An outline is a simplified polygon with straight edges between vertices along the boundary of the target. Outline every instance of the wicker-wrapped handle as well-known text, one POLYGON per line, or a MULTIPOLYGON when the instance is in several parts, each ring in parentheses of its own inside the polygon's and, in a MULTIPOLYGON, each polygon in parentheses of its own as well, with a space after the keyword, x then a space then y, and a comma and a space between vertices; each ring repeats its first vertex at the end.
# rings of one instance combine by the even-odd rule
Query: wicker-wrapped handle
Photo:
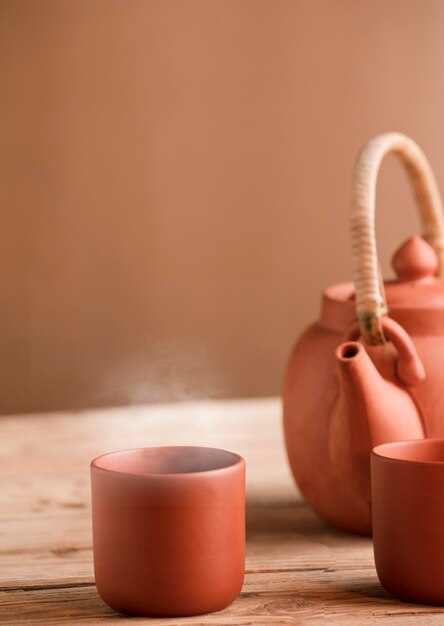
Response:
POLYGON ((353 174, 351 217, 351 237, 353 272, 356 294, 356 307, 362 336, 366 343, 375 345, 385 343, 385 339, 380 318, 387 312, 384 289, 381 278, 378 260, 375 233, 375 195, 378 170, 385 155, 391 152, 397 154, 403 163, 411 180, 421 214, 424 231, 423 236, 434 248, 438 256, 440 274, 444 266, 444 222, 442 202, 435 178, 428 161, 421 149, 411 138, 399 133, 385 133, 371 140, 363 147, 356 161, 353 174))

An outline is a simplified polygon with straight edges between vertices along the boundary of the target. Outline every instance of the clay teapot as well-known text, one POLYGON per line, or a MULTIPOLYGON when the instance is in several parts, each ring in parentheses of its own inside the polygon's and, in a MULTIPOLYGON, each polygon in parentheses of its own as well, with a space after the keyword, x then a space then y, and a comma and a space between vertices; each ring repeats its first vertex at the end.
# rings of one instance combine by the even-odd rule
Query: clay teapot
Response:
POLYGON ((299 339, 289 359, 283 393, 285 439, 290 465, 301 492, 313 509, 329 523, 344 530, 365 534, 371 533, 370 453, 375 445, 388 442, 429 437, 444 437, 444 280, 440 278, 444 257, 444 222, 441 198, 428 161, 415 142, 401 133, 387 133, 377 137, 366 144, 357 159, 354 171, 351 214, 351 238, 354 282, 340 283, 327 288, 323 295, 320 319, 308 328, 299 339), (376 178, 383 157, 391 151, 399 156, 411 179, 422 217, 424 235, 413 237, 399 247, 392 260, 397 279, 382 284, 377 255, 374 220, 376 178))

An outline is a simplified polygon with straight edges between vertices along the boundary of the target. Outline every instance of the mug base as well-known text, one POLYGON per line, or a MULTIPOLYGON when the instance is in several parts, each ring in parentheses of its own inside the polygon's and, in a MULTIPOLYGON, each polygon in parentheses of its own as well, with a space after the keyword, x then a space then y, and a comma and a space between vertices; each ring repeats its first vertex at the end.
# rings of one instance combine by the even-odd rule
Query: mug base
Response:
POLYGON ((214 602, 206 604, 202 603, 201 605, 175 606, 173 602, 168 606, 162 606, 151 604, 134 606, 129 603, 115 602, 113 598, 106 597, 106 594, 103 594, 97 589, 99 595, 105 604, 118 613, 125 615, 134 617, 169 618, 175 618, 190 617, 214 613, 222 610, 228 607, 236 600, 240 593, 241 589, 234 595, 220 600, 218 603, 214 602))
POLYGON ((384 583, 380 578, 380 582, 385 591, 395 599, 405 603, 426 605, 435 606, 444 606, 444 594, 442 591, 439 593, 430 593, 413 590, 406 586, 393 585, 384 583))

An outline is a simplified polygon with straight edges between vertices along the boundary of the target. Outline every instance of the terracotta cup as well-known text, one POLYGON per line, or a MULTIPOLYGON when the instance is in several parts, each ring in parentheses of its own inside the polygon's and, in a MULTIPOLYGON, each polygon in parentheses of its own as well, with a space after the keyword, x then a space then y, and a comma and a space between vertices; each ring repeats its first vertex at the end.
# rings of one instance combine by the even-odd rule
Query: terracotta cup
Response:
POLYGON ((375 562, 379 579, 384 588, 395 597, 405 601, 444 605, 444 439, 423 439, 379 445, 374 448, 371 459, 373 535, 375 562))
POLYGON ((165 447, 127 450, 103 455, 93 460, 91 467, 94 565, 96 583, 99 594, 109 606, 122 613, 144 616, 186 616, 216 611, 229 605, 240 592, 243 583, 245 562, 245 461, 236 454, 218 449, 195 447, 165 447))

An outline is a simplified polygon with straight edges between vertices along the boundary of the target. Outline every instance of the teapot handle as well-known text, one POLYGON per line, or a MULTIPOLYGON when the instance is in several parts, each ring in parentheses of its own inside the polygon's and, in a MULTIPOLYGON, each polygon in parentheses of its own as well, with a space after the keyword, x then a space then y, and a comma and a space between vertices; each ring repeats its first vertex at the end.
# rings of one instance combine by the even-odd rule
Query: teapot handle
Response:
POLYGON ((378 172, 383 158, 389 153, 397 154, 404 165, 410 178, 421 214, 424 230, 424 237, 436 251, 439 262, 439 275, 444 269, 444 220, 442 202, 435 178, 429 163, 423 152, 413 140, 403 134, 391 132, 380 135, 369 141, 362 149, 356 160, 353 175, 351 214, 350 222, 353 272, 356 294, 356 307, 361 335, 367 344, 376 345, 385 343, 386 339, 383 331, 382 316, 387 313, 385 295, 378 262, 375 232, 375 191, 378 172))

